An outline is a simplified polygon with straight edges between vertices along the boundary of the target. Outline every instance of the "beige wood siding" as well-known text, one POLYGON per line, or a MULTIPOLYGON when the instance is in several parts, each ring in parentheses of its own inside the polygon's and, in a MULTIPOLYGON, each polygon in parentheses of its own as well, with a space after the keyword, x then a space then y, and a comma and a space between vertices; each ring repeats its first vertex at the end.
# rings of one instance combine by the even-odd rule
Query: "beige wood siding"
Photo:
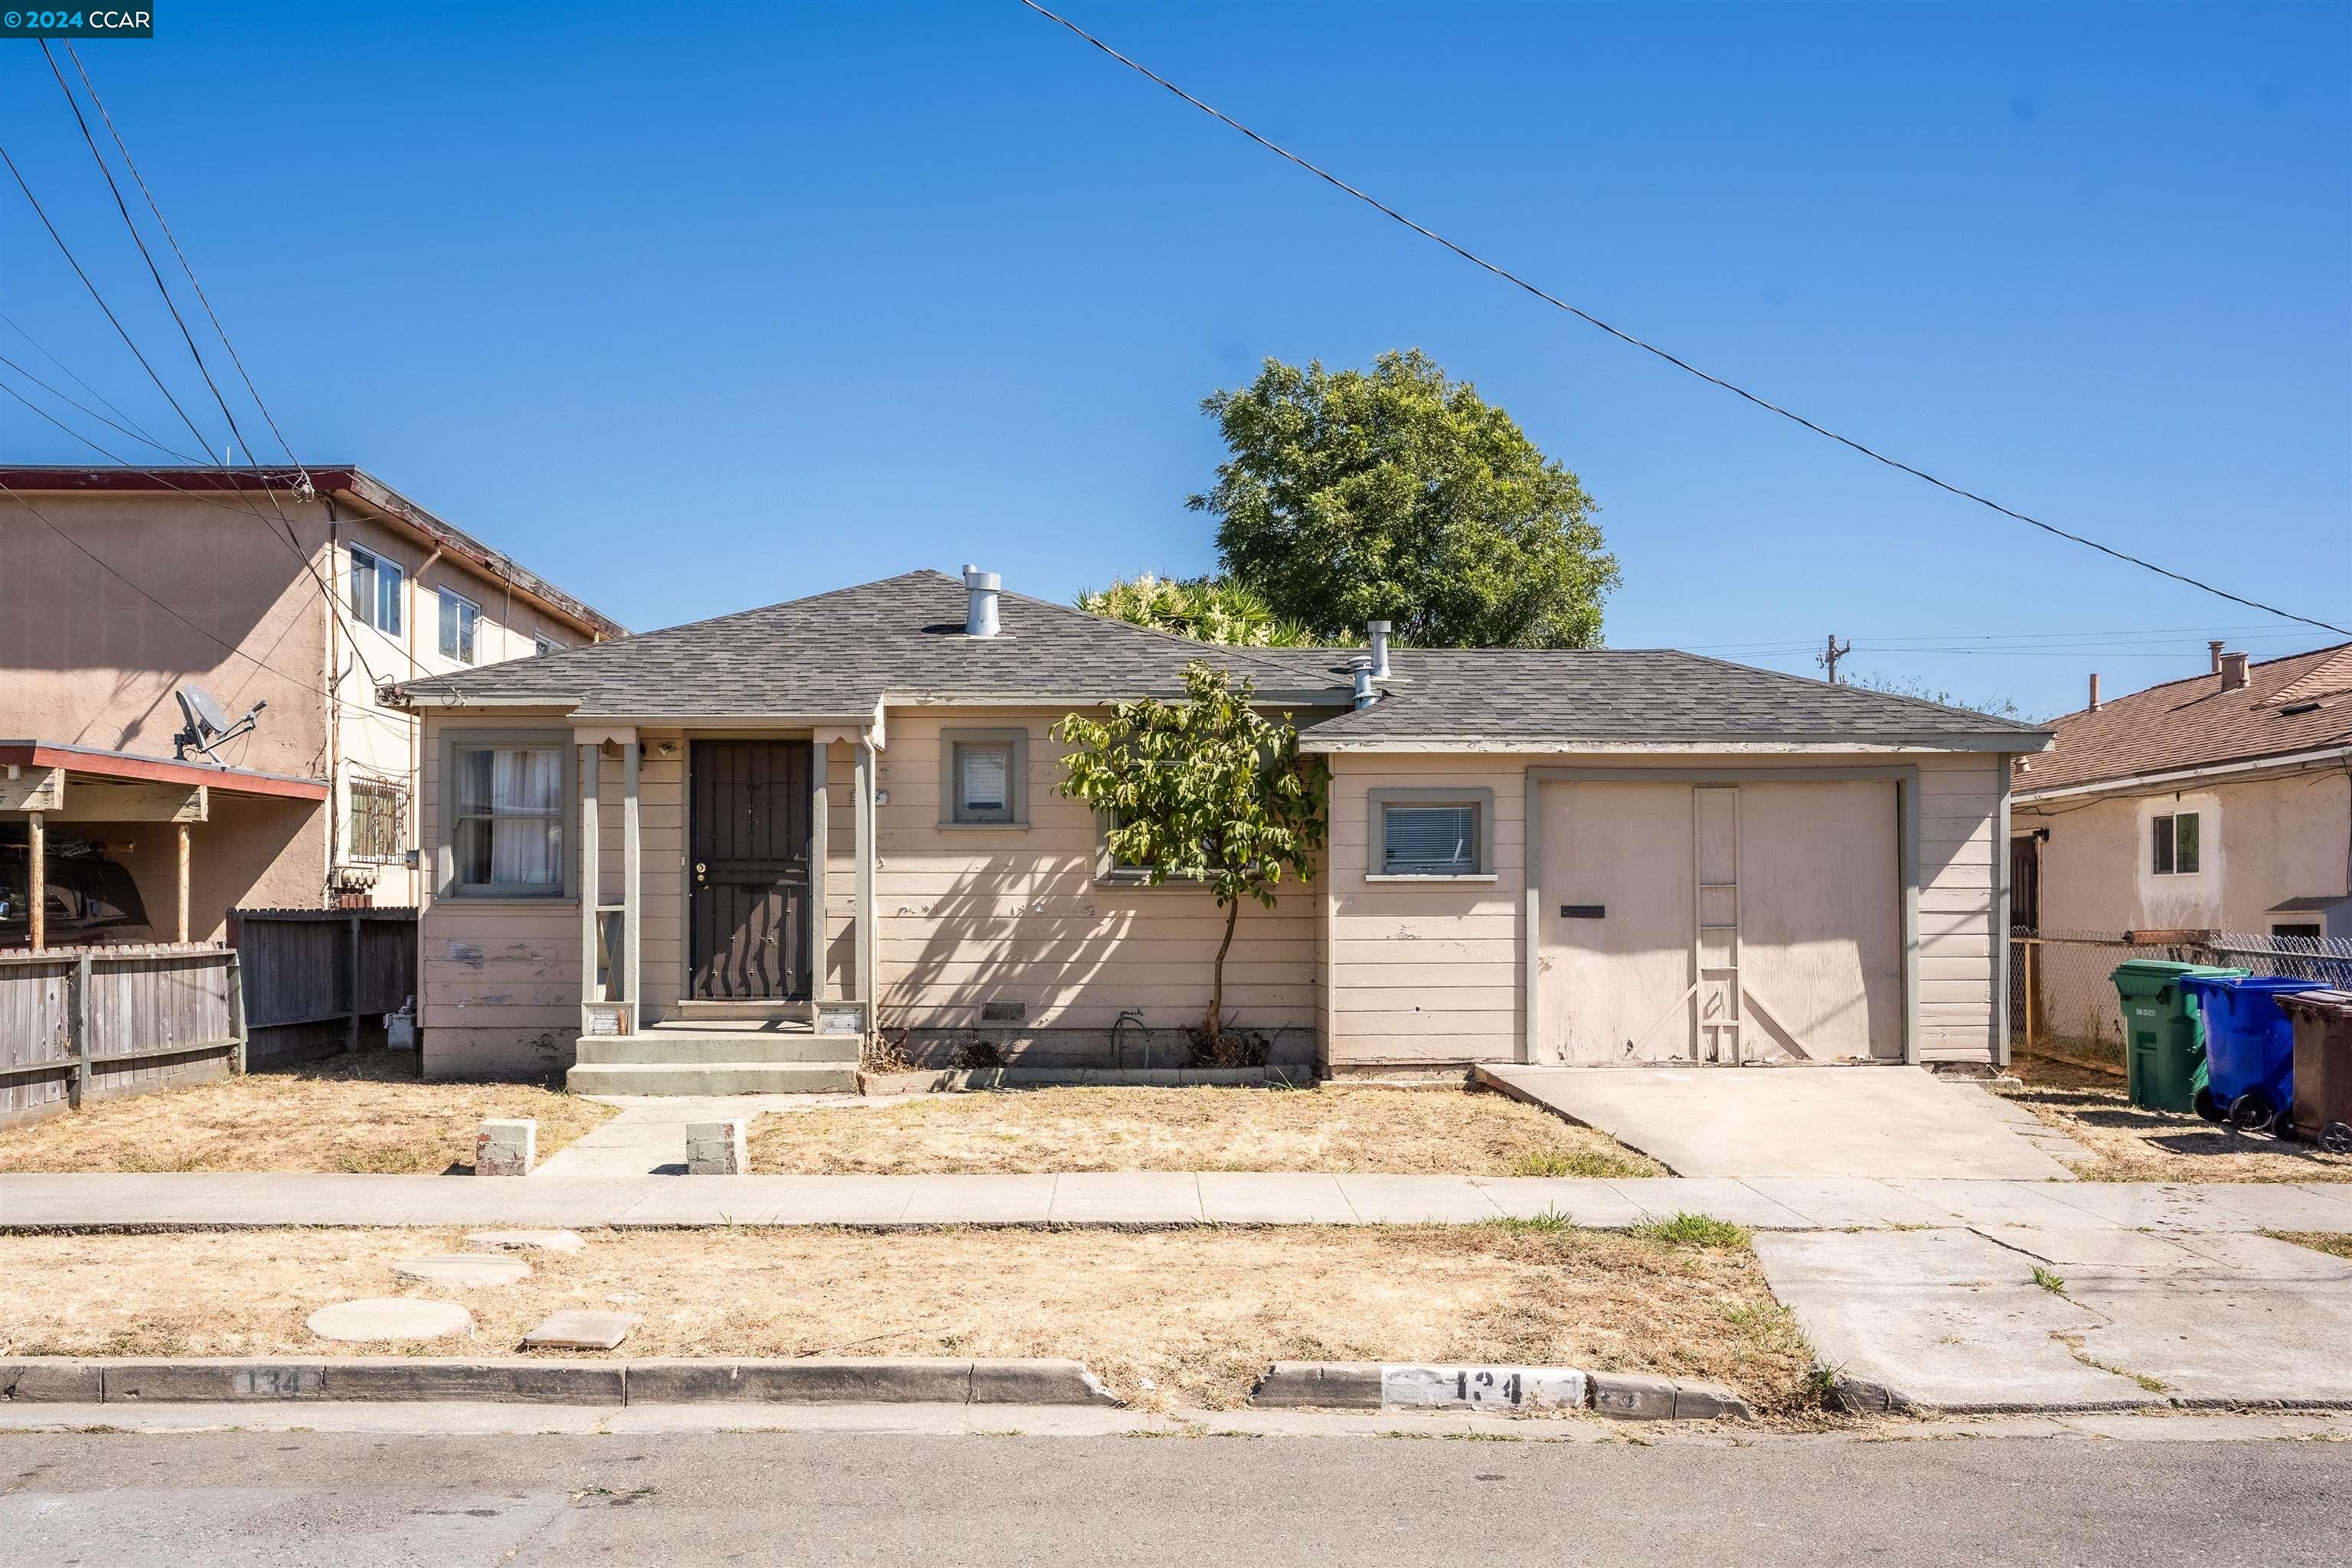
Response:
POLYGON ((1368 756, 1333 755, 1330 831, 1327 1060, 1336 1069, 1515 1059, 1525 1026, 1517 942, 1524 878, 1524 761, 1472 756, 1368 756), (1491 789, 1492 882, 1448 882, 1420 886, 1370 880, 1371 791, 1392 788, 1491 789))
POLYGON ((1997 1049, 1995 995, 1999 874, 2005 871, 2006 846, 1995 844, 2000 805, 2007 776, 2006 759, 1982 755, 1920 758, 1918 931, 1920 1059, 1991 1061, 1997 1049))
MULTIPOLYGON (((1124 1010, 1140 1009, 1147 1028, 1173 1028, 1197 1023, 1207 1008, 1212 963, 1223 929, 1222 913, 1206 891, 1097 885, 1095 874, 1097 830, 1091 808, 1058 795, 1063 747, 1047 733, 1060 710, 891 710, 877 779, 889 802, 877 809, 877 908, 882 1027, 952 1028, 979 1025, 983 1003, 1020 1003, 1023 1029, 1108 1031, 1124 1010), (1028 733, 1027 827, 941 827, 941 728, 1020 728, 1028 733)), ((1316 898, 1303 888, 1273 910, 1244 903, 1226 967, 1226 1014, 1237 1026, 1265 1032, 1315 1028, 1316 898)), ((854 893, 854 812, 846 747, 835 746, 830 769, 833 855, 826 878, 835 986, 850 963, 848 923, 854 893)))
MULTIPOLYGON (((425 1076, 430 1079, 520 1079, 558 1076, 572 1063, 580 1025, 582 914, 577 900, 499 900, 429 898, 419 916, 419 1016, 425 1076)), ((441 738, 449 729, 470 726, 505 731, 544 725, 567 746, 572 742, 569 722, 550 716, 483 718, 475 714, 452 724, 428 710, 425 721, 418 824, 427 887, 440 839, 441 738)))

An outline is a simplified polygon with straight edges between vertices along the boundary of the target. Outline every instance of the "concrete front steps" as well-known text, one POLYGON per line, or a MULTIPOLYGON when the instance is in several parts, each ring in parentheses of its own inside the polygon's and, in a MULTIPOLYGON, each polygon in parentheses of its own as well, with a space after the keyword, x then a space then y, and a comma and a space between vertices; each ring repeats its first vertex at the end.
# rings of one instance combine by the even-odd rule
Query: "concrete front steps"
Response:
POLYGON ((583 1037, 577 1040, 575 1065, 567 1072, 567 1088, 573 1093, 605 1095, 705 1096, 771 1093, 856 1092, 860 1042, 855 1036, 816 1036, 806 1023, 769 1018, 665 1020, 632 1037, 583 1037))

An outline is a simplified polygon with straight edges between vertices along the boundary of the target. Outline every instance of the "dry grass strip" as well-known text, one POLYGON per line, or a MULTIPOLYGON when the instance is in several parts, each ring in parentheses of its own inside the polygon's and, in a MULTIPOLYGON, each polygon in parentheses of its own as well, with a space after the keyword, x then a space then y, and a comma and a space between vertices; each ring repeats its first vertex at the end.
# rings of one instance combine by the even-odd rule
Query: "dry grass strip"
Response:
POLYGON ((2352 1260, 2352 1235, 2331 1233, 2270 1231, 2264 1234, 2273 1238, 2352 1260))
POLYGON ((752 1131, 751 1152, 754 1172, 797 1173, 998 1173, 1154 1171, 1357 1173, 1621 1177, 1664 1175, 1664 1168, 1601 1133, 1493 1093, 1324 1087, 1300 1089, 1192 1088, 1059 1088, 929 1096, 895 1106, 814 1110, 761 1117, 752 1131))
POLYGON ((360 1172, 387 1173, 470 1172, 478 1121, 490 1116, 535 1118, 538 1154, 543 1159, 616 1113, 610 1108, 540 1087, 515 1085, 417 1082, 414 1054, 363 1049, 292 1071, 266 1071, 196 1086, 109 1100, 0 1134, 0 1172, 360 1172))
POLYGON ((2095 1157, 2070 1163, 2084 1179, 2124 1182, 2282 1182, 2352 1181, 2352 1158, 2329 1155, 2306 1142, 2243 1136, 2191 1114, 2156 1111, 2131 1105, 2124 1079, 2091 1068, 2019 1053, 2013 1069, 2024 1086, 1994 1089, 2033 1112, 2043 1123, 2082 1143, 2095 1157))
POLYGON ((462 1231, 342 1229, 0 1237, 0 1354, 511 1353, 541 1315, 565 1306, 631 1310, 645 1321, 615 1355, 932 1355, 1078 1357, 1132 1404, 1235 1406, 1269 1360, 1420 1360, 1555 1364, 1697 1377, 1731 1384, 1763 1410, 1795 1418, 1809 1410, 1810 1349, 1767 1289, 1743 1232, 1705 1247, 1517 1221, 1459 1226, 1197 1228, 1144 1233, 941 1229, 879 1234, 818 1228, 593 1232, 583 1254, 528 1254, 536 1273, 514 1287, 463 1289, 404 1284, 390 1272, 394 1260, 461 1248, 462 1231), (473 1341, 403 1346, 327 1345, 303 1329, 308 1313, 336 1300, 395 1294, 461 1300, 478 1319, 473 1341))

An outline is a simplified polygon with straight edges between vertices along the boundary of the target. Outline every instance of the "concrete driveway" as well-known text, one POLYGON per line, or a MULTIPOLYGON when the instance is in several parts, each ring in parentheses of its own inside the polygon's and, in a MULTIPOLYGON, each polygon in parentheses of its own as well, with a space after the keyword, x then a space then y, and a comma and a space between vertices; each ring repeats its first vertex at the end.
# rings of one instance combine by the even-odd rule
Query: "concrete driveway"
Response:
POLYGON ((1746 1177, 1948 1177, 2002 1180, 2072 1180, 2073 1173, 2053 1155, 2082 1152, 2077 1145, 1973 1084, 1939 1079, 1921 1068, 1893 1066, 1737 1068, 1587 1068, 1496 1065, 1476 1069, 1482 1082, 1601 1131, 1660 1161, 1678 1175, 1746 1177))
POLYGON ((1857 1402, 1957 1412, 2104 1409, 2169 1403, 2352 1405, 2352 1261, 2257 1235, 1990 1227, 1874 1233, 1759 1233, 1754 1242, 1772 1289, 1857 1402))

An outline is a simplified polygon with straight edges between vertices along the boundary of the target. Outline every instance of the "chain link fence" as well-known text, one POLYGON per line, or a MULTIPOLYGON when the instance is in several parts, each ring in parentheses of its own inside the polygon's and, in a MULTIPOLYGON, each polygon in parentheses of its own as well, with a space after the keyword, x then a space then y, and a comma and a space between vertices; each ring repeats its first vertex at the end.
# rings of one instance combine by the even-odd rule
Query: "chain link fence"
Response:
POLYGON ((2011 1037, 2016 1050, 2121 1068, 2125 1026, 2111 974, 2126 960, 2143 958, 2243 969, 2254 974, 2288 976, 2352 990, 2352 940, 2200 931, 2154 933, 2043 932, 2011 937, 2009 1002, 2011 1037))

